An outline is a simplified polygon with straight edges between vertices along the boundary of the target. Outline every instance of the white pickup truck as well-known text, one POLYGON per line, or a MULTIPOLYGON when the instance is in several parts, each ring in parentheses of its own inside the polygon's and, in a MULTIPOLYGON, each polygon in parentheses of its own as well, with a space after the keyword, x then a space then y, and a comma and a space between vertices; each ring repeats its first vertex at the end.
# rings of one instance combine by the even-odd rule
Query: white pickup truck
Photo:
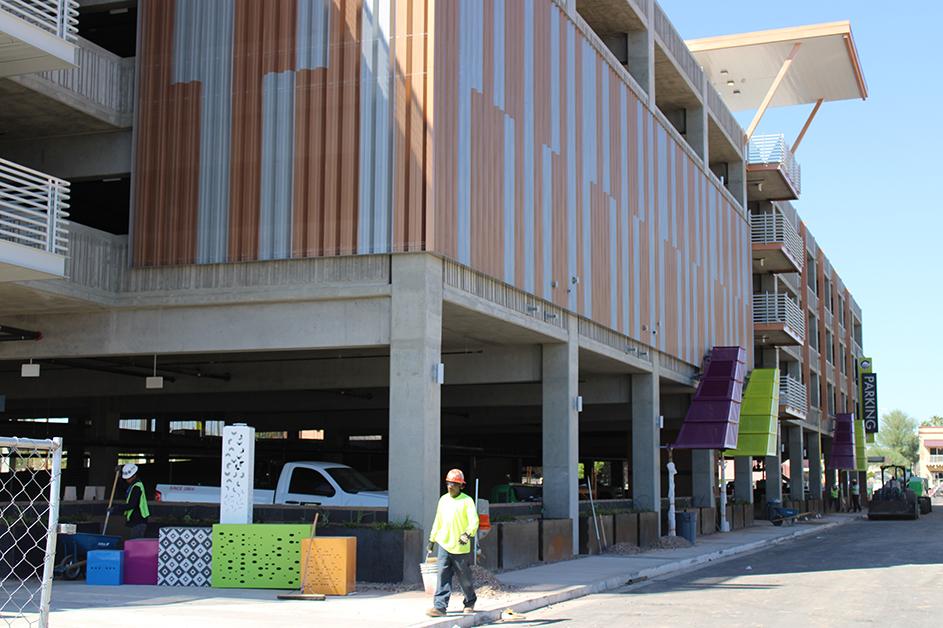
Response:
MULTIPOLYGON (((287 462, 282 469, 275 490, 254 490, 254 504, 316 505, 346 507, 388 507, 388 493, 380 490, 357 470, 343 464, 315 461, 287 462)), ((163 502, 220 503, 220 487, 168 484, 157 484, 157 500, 163 502)))

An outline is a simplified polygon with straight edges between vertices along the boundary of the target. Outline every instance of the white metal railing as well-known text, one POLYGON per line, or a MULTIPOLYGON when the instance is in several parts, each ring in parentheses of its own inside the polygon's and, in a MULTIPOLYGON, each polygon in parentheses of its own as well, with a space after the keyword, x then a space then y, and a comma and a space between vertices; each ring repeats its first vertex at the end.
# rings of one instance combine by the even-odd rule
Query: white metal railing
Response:
POLYGON ((807 292, 808 304, 809 308, 816 312, 818 311, 818 297, 811 286, 814 281, 814 276, 810 282, 807 288, 807 292))
POLYGON ((82 38, 78 38, 76 57, 77 68, 72 69, 41 72, 38 76, 56 85, 69 90, 89 100, 94 104, 119 114, 130 114, 133 110, 133 94, 134 58, 124 59, 82 38))
POLYGON ((943 465, 943 455, 930 455, 929 457, 928 464, 943 465))
POLYGON ((684 41, 657 2, 654 5, 654 21, 655 31, 659 36, 669 52, 695 87, 699 92, 703 77, 703 71, 684 41))
POLYGON ((751 237, 753 243, 767 244, 772 243, 783 243, 801 271, 804 265, 803 245, 801 237, 793 224, 777 211, 750 215, 751 237))
POLYGON ((797 299, 799 298, 801 283, 801 276, 797 273, 780 273, 778 276, 782 283, 790 289, 792 290, 797 299))
POLYGON ((808 406, 806 386, 796 379, 788 375, 782 375, 780 379, 780 405, 791 407, 804 413, 808 410, 808 406))
POLYGON ((78 0, 0 0, 0 10, 5 11, 66 41, 75 43, 78 29, 78 0))
POLYGON ((805 336, 805 320, 800 307, 785 294, 762 293, 753 295, 753 311, 754 323, 783 323, 803 340, 805 336))
POLYGON ((853 356, 857 358, 863 356, 863 351, 861 346, 856 340, 852 339, 852 352, 853 356))
POLYGON ((69 183, 65 181, 0 158, 0 239, 57 254, 65 255, 68 250, 67 226, 69 191, 69 183))
POLYGON ((720 127, 728 134, 730 138, 735 144, 738 151, 742 151, 743 145, 745 138, 745 133, 715 87, 709 82, 707 82, 707 99, 708 108, 714 115, 720 127))
POLYGON ((756 135, 750 140, 748 154, 748 163, 753 164, 769 165, 774 164, 778 165, 792 185, 797 194, 801 191, 801 169, 791 150, 787 145, 783 134, 756 135))

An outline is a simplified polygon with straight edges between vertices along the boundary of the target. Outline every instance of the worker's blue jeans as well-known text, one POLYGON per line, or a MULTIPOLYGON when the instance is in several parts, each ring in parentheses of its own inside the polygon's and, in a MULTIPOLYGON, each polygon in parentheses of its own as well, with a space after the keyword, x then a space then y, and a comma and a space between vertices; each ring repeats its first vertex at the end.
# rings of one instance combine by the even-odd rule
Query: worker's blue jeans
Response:
POLYGON ((439 545, 437 557, 437 561, 440 566, 438 585, 434 598, 434 606, 442 611, 446 611, 451 595, 453 574, 457 574, 464 596, 463 607, 474 607, 477 600, 472 581, 471 564, 471 554, 451 554, 439 545))

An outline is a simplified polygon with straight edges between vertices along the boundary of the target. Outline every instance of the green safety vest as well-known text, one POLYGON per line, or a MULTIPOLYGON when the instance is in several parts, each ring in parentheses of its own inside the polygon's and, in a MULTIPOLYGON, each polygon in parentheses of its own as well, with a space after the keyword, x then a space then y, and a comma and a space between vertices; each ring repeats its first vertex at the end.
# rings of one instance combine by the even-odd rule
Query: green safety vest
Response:
POLYGON ((140 490, 140 495, 139 502, 137 506, 142 517, 146 519, 149 517, 149 510, 146 498, 146 495, 143 483, 140 480, 133 483, 128 492, 127 501, 127 505, 131 507, 125 510, 125 514, 126 520, 130 521, 132 515, 134 511, 135 507, 130 501, 134 487, 138 487, 140 490))
POLYGON ((839 489, 837 486, 833 486, 830 490, 832 499, 833 498, 837 499, 839 495, 839 489))

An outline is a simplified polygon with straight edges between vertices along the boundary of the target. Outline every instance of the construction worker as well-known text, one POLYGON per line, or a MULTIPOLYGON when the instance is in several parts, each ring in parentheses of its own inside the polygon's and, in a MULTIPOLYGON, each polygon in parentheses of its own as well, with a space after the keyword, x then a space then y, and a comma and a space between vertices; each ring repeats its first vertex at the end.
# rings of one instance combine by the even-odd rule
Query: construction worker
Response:
POLYGON ((851 484, 850 493, 851 491, 851 512, 861 512, 860 499, 860 487, 858 483, 857 479, 852 479, 851 484))
POLYGON ((840 494, 840 490, 837 484, 833 484, 830 488, 830 495, 834 511, 839 512, 841 511, 840 494))
POLYGON ((122 466, 121 474, 127 485, 126 504, 113 507, 112 512, 124 514, 126 526, 131 529, 128 538, 132 539, 144 537, 146 533, 149 515, 149 510, 144 486, 138 475, 138 465, 129 463, 122 466))
POLYGON ((428 555, 427 560, 431 559, 435 545, 438 544, 437 562, 440 568, 437 588, 434 598, 434 606, 426 614, 432 617, 445 617, 450 598, 453 573, 457 574, 464 596, 464 614, 473 614, 477 598, 473 588, 470 558, 471 540, 476 535, 479 525, 479 518, 474 500, 462 491, 465 481, 462 471, 458 469, 451 469, 446 476, 447 493, 440 498, 429 539, 428 555))

